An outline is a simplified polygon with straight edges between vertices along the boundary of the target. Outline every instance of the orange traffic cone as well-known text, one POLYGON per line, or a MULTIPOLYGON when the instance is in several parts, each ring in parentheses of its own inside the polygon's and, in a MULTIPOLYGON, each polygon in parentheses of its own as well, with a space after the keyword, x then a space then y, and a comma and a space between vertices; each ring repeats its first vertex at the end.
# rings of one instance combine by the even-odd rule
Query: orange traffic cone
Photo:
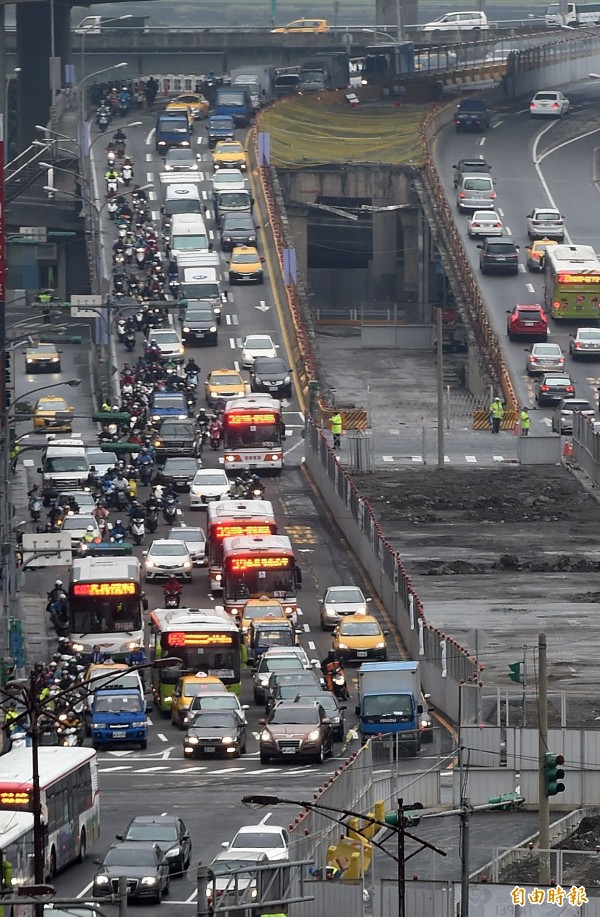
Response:
POLYGON ((566 440, 563 447, 562 455, 563 459, 567 461, 571 459, 573 454, 573 444, 572 440, 566 440))

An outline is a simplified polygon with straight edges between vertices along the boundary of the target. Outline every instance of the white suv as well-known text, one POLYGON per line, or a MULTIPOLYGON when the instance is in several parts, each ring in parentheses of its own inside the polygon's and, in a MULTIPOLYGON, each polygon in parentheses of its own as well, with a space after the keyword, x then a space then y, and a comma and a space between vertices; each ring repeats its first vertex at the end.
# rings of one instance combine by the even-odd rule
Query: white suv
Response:
POLYGON ((480 11, 471 10, 467 11, 451 12, 444 15, 433 21, 424 24, 421 28, 422 32, 452 31, 489 31, 489 25, 486 14, 480 11))

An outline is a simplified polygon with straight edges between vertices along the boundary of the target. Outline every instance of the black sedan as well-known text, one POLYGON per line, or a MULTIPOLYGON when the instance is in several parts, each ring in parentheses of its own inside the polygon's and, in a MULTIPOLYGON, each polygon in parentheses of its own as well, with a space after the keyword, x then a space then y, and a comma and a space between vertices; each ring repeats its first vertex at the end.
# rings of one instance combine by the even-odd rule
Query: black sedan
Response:
POLYGON ((290 398, 292 394, 292 372, 283 360, 277 357, 256 357, 250 373, 250 386, 252 392, 263 393, 268 393, 274 396, 290 398))
POLYGON ((192 846, 190 835, 182 819, 176 816, 166 815, 153 816, 140 815, 131 820, 124 833, 116 836, 117 840, 131 843, 151 845, 158 844, 163 851, 171 873, 181 875, 190 865, 192 846))
POLYGON ((257 242, 257 235, 256 228, 252 215, 248 212, 237 212, 225 213, 221 220, 220 227, 220 231, 221 247, 223 251, 232 251, 235 246, 245 245, 248 246, 256 246, 257 242))
POLYGON ((100 867, 93 880, 93 897, 108 897, 118 892, 119 878, 124 875, 127 880, 127 899, 151 899, 157 903, 161 902, 163 895, 168 895, 170 888, 170 867, 158 844, 144 844, 124 842, 111 845, 103 860, 96 861, 100 867))
POLYGON ((184 757, 189 758, 200 755, 219 755, 227 757, 238 757, 246 752, 246 725, 235 712, 221 711, 215 713, 211 712, 198 713, 187 730, 183 743, 184 757))
POLYGON ((535 391, 535 397, 539 406, 552 405, 556 404, 564 398, 571 398, 575 397, 575 387, 573 381, 568 374, 554 373, 546 373, 537 381, 535 391))
POLYGON ((156 484, 165 485, 173 485, 178 492, 189 492, 191 484, 198 470, 201 466, 198 460, 192 457, 168 457, 164 465, 159 471, 151 483, 156 484))

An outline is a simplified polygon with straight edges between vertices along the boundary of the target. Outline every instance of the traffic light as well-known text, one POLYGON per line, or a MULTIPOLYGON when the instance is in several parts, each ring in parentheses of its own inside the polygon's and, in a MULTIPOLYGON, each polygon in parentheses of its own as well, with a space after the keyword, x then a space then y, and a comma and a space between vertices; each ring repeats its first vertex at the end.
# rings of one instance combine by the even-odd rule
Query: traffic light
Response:
POLYGON ((565 787, 564 783, 560 782, 565 776, 565 772, 561 767, 564 763, 564 757, 561 755, 557 755, 550 753, 546 753, 544 757, 544 779, 545 793, 546 797, 550 797, 564 791, 565 787))
POLYGON ((11 359, 11 355, 10 351, 4 351, 3 356, 3 375, 4 379, 3 383, 4 399, 4 407, 9 409, 11 402, 12 376, 11 359))
MULTIPOLYGON (((402 806, 402 814, 404 823, 404 827, 415 827, 419 824, 421 817, 423 808, 423 804, 418 802, 411 805, 406 805, 402 806)), ((384 820, 386 824, 394 827, 398 827, 398 814, 395 810, 385 814, 384 820)))

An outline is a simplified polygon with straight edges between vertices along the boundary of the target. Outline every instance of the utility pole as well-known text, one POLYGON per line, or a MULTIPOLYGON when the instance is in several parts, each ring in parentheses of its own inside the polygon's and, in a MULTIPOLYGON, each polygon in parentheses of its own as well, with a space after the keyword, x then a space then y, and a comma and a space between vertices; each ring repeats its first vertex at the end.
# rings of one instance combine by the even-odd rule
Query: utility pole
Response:
POLYGON ((398 798, 397 803, 397 873, 398 895, 398 917, 405 917, 405 829, 405 823, 403 811, 403 798, 398 798))
POLYGON ((461 796, 460 831, 461 884, 460 917, 468 917, 469 913, 469 886, 470 864, 470 806, 468 797, 461 796))
POLYGON ((437 463, 438 469, 444 467, 444 400, 443 377, 443 351, 442 328, 442 311, 440 307, 436 311, 437 355, 437 438, 438 452, 437 463))
POLYGON ((547 642, 545 633, 540 633, 538 637, 538 660, 539 678, 538 701, 539 731, 538 760, 539 777, 539 884, 547 887, 550 883, 550 866, 549 811, 549 799, 546 793, 545 766, 548 749, 548 720, 547 697, 547 642))

